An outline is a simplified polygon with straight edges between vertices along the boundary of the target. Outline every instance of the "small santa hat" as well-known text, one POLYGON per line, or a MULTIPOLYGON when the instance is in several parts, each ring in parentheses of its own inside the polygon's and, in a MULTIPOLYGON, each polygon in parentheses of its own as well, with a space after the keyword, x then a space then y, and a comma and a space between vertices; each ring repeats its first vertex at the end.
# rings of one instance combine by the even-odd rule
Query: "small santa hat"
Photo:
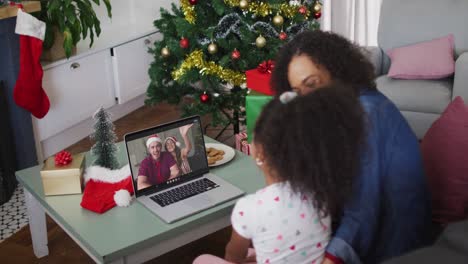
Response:
POLYGON ((162 143, 162 141, 160 137, 156 134, 155 134, 153 135, 152 135, 147 139, 146 144, 147 148, 149 148, 150 144, 154 142, 157 142, 162 143))
POLYGON ((85 184, 85 188, 82 199, 81 206, 86 209, 90 210, 97 213, 103 213, 116 206, 129 206, 134 192, 133 189, 132 179, 129 164, 120 169, 112 170, 98 166, 92 166, 86 169, 86 172, 84 176, 85 184))
POLYGON ((170 136, 166 138, 164 142, 165 147, 166 146, 166 142, 169 140, 172 140, 177 147, 180 147, 181 146, 180 142, 178 142, 177 138, 173 136, 170 136))

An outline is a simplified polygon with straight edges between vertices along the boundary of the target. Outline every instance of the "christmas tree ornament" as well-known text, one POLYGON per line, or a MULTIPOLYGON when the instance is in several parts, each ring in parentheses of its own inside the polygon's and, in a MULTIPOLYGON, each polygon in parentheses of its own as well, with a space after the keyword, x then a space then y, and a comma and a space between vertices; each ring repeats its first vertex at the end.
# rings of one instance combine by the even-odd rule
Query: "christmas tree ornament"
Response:
POLYGON ((321 16, 322 15, 321 12, 316 12, 318 13, 314 13, 314 15, 313 15, 315 19, 319 19, 321 16))
POLYGON ((279 39, 284 41, 285 40, 286 40, 288 36, 287 35, 284 31, 281 31, 279 35, 279 39))
POLYGON ((191 5, 196 5, 198 2, 198 0, 188 0, 191 5))
POLYGON ((313 10, 315 14, 316 13, 321 12, 322 8, 322 4, 318 1, 316 1, 313 6, 313 10))
POLYGON ((248 9, 249 5, 249 4, 248 0, 240 0, 239 3, 239 7, 243 10, 244 10, 248 9))
POLYGON ((261 34, 260 36, 256 38, 256 46, 259 48, 263 48, 266 44, 266 40, 261 34))
POLYGON ((240 50, 239 52, 237 49, 234 49, 231 54, 231 58, 234 60, 238 60, 241 56, 240 50))
POLYGON ((187 49, 189 46, 189 40, 186 38, 182 37, 180 41, 179 42, 180 47, 184 49, 187 49))
POLYGON ((221 95, 218 93, 214 93, 213 96, 215 97, 219 97, 221 95))
POLYGON ((208 48, 208 52, 211 54, 213 54, 217 53, 218 49, 217 44, 216 44, 212 42, 212 43, 209 44, 207 50, 208 48))
POLYGON ((185 58, 180 67, 173 70, 171 74, 173 80, 177 81, 189 70, 193 68, 200 69, 200 73, 203 75, 214 75, 219 77, 222 81, 232 83, 235 85, 239 85, 245 82, 245 73, 226 68, 219 65, 212 61, 205 61, 203 52, 200 50, 195 50, 185 58))
POLYGON ((281 15, 277 15, 273 17, 273 23, 274 25, 279 27, 283 25, 284 21, 283 17, 281 15))
POLYGON ((300 6, 298 10, 299 13, 303 15, 305 15, 307 12, 307 8, 304 6, 300 6))
POLYGON ((290 0, 289 3, 289 5, 294 6, 299 6, 301 4, 299 0, 290 0))
POLYGON ((204 93, 200 95, 200 99, 201 103, 205 103, 204 104, 208 103, 209 99, 210 101, 210 97, 205 91, 204 93))
POLYGON ((20 61, 19 74, 13 92, 13 97, 16 104, 30 112, 37 118, 42 118, 48 113, 50 106, 50 101, 45 91, 42 86, 43 71, 40 59, 43 47, 43 42, 45 35, 46 24, 29 14, 18 8, 15 33, 19 35, 20 56, 19 63, 20 61))
POLYGON ((170 50, 166 47, 165 47, 161 49, 161 56, 165 58, 169 57, 171 53, 170 54, 170 50))
POLYGON ((181 1, 180 2, 181 8, 184 15, 185 20, 191 24, 195 24, 196 22, 196 12, 194 6, 189 3, 189 1, 185 0, 181 1))

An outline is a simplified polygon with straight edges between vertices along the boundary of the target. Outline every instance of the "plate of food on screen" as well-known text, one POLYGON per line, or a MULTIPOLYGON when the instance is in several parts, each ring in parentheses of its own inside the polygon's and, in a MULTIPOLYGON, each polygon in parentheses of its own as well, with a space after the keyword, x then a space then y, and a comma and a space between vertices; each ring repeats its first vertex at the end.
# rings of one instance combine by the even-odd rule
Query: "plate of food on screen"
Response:
POLYGON ((208 165, 211 167, 218 166, 226 163, 230 161, 234 158, 235 154, 235 153, 234 149, 226 145, 217 143, 206 143, 205 146, 208 161, 208 165))

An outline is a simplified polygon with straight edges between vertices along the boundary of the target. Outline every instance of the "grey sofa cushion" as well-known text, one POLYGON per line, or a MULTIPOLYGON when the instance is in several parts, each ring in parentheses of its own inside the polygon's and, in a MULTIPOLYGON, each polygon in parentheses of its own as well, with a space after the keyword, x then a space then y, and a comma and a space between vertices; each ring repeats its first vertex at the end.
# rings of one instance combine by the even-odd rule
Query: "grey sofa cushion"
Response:
POLYGON ((377 88, 385 95, 396 104, 401 111, 408 111, 430 113, 441 114, 450 102, 452 97, 452 90, 453 82, 451 79, 435 80, 409 80, 393 79, 384 75, 376 79, 377 88))

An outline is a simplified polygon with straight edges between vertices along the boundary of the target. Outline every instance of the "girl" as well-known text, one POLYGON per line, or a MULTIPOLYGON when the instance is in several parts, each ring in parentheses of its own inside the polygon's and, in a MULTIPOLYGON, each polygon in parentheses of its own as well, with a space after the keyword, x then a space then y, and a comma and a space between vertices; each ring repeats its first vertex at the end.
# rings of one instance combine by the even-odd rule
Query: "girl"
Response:
POLYGON ((238 201, 232 213, 231 220, 233 229, 231 239, 226 248, 225 260, 209 255, 200 256, 194 263, 241 263, 252 261, 259 263, 319 263, 323 260, 326 247, 330 238, 330 231, 331 218, 337 216, 351 190, 351 184, 359 166, 359 153, 364 131, 362 118, 363 114, 357 98, 350 93, 342 93, 339 88, 332 86, 327 89, 298 98, 294 92, 286 92, 278 99, 273 100, 265 106, 256 124, 254 132, 253 155, 257 164, 263 171, 267 186, 253 194, 245 196, 238 201), (251 243, 255 249, 255 255, 247 252, 251 243))
POLYGON ((180 144, 174 136, 167 137, 165 140, 165 150, 171 154, 176 161, 177 165, 179 169, 180 175, 184 175, 192 171, 191 170, 187 157, 189 152, 191 151, 192 145, 187 135, 189 130, 193 124, 189 124, 191 125, 186 125, 179 128, 180 133, 184 141, 185 147, 181 149, 180 144))

